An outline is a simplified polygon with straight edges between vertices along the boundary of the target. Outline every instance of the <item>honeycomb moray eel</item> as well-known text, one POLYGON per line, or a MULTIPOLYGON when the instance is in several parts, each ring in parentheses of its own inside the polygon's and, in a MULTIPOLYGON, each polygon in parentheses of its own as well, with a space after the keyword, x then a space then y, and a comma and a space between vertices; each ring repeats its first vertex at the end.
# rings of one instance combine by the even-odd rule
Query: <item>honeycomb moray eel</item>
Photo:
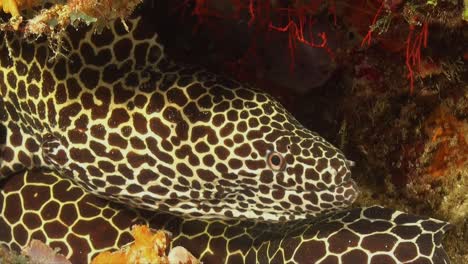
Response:
POLYGON ((315 217, 320 214, 348 207, 355 200, 357 193, 347 162, 342 152, 315 133, 304 128, 278 102, 268 95, 199 68, 187 66, 181 67, 166 58, 156 33, 149 22, 138 16, 127 21, 128 32, 119 19, 100 35, 94 34, 95 28, 70 29, 61 41, 61 49, 55 59, 47 41, 28 43, 17 35, 6 35, 1 46, 0 94, 3 98, 7 115, 3 121, 9 134, 6 138, 0 170, 2 177, 26 168, 44 167, 58 171, 62 175, 70 178, 93 194, 144 209, 154 209, 202 218, 247 219, 278 222, 315 217))
POLYGON ((1 243, 17 251, 33 238, 43 240, 53 248, 58 248, 74 263, 88 263, 92 256, 103 250, 115 249, 131 241, 130 229, 133 224, 147 224, 153 228, 159 229, 164 228, 173 234, 172 246, 182 245, 207 264, 226 263, 344 263, 350 264, 363 263, 385 264, 396 263, 449 263, 441 244, 442 237, 449 225, 442 221, 413 215, 377 206, 344 210, 315 221, 303 220, 288 224, 288 229, 281 233, 268 231, 268 228, 262 228, 263 223, 257 222, 189 219, 167 214, 127 208, 121 205, 97 197, 77 186, 70 179, 64 179, 54 172, 48 172, 35 170, 21 172, 9 178, 3 185, 0 194, 0 199, 4 202, 0 210, 0 235, 1 243))
POLYGON ((317 134, 304 128, 275 100, 266 94, 196 67, 182 66, 167 59, 149 17, 136 15, 123 25, 120 19, 99 34, 93 34, 95 28, 68 29, 61 40, 58 55, 52 52, 47 41, 41 37, 29 43, 17 33, 2 33, 0 51, 0 144, 0 176, 3 180, 2 192, 0 242, 16 250, 33 238, 39 238, 54 247, 59 246, 74 261, 80 263, 100 250, 114 248, 129 240, 128 229, 133 221, 150 221, 153 228, 166 228, 176 233, 175 244, 182 243, 207 263, 229 262, 234 263, 250 262, 251 258, 261 263, 294 261, 313 264, 316 260, 338 261, 342 257, 342 263, 359 263, 361 259, 374 260, 379 264, 381 258, 397 263, 397 259, 417 259, 424 263, 443 263, 448 260, 440 245, 441 237, 448 225, 440 221, 421 218, 378 207, 342 211, 356 199, 357 191, 349 169, 349 163, 341 152, 317 134), (110 203, 114 202, 154 213, 138 213, 110 203), (380 250, 387 252, 381 256, 371 252, 380 250))

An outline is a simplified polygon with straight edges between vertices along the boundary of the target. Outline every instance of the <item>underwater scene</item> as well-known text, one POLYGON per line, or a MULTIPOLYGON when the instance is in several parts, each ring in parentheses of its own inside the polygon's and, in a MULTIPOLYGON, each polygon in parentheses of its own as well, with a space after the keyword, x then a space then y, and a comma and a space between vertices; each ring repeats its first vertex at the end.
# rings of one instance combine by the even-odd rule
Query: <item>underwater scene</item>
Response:
POLYGON ((0 0, 0 264, 78 264, 147 263, 178 264, 257 263, 386 264, 403 263, 426 264, 468 264, 468 25, 468 2, 464 0, 44 0, 0 0))

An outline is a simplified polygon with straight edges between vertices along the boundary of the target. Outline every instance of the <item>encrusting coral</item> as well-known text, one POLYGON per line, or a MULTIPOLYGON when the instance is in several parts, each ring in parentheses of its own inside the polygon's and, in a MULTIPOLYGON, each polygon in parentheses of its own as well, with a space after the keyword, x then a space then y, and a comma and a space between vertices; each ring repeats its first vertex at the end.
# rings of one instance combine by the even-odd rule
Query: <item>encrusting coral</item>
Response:
POLYGON ((167 248, 169 244, 169 234, 163 231, 158 231, 154 233, 146 226, 134 226, 132 230, 132 234, 135 238, 135 242, 127 246, 116 252, 104 252, 100 254, 92 260, 92 264, 123 263, 121 264, 130 263, 143 263, 166 264, 172 263, 177 264, 181 263, 194 264, 199 263, 194 256, 183 247, 176 247, 172 249, 168 255, 166 255, 167 248))
POLYGON ((46 264, 50 263, 59 264, 71 264, 71 262, 58 252, 42 242, 42 241, 33 239, 27 247, 23 249, 23 253, 27 256, 32 260, 34 264, 46 264))
POLYGON ((64 4, 59 1, 18 0, 0 0, 0 7, 3 7, 3 11, 12 15, 12 20, 0 25, 0 30, 17 30, 25 17, 28 20, 21 27, 21 31, 27 35, 36 34, 34 35, 46 34, 51 35, 64 29, 69 25, 74 25, 81 21, 87 24, 97 22, 105 25, 106 21, 112 20, 118 18, 124 18, 130 15, 136 6, 142 0, 116 1, 107 0, 103 1, 97 0, 69 0, 64 4), (43 4, 42 2, 52 4, 49 8, 37 9, 40 11, 29 16, 19 13, 24 9, 36 7, 43 4))

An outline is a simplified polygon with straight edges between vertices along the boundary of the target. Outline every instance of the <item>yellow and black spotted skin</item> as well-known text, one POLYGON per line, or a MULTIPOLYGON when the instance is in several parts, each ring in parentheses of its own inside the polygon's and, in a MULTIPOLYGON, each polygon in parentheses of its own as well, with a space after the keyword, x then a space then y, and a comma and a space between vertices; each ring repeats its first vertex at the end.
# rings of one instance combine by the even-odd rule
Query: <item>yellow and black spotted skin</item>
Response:
POLYGON ((3 38, 0 77, 0 91, 8 116, 4 123, 9 133, 3 152, 1 176, 5 177, 21 168, 46 167, 72 179, 93 194, 144 209, 153 209, 205 218, 248 219, 267 221, 282 221, 308 218, 349 206, 356 199, 356 190, 344 155, 320 136, 304 128, 275 100, 268 95, 195 67, 181 67, 167 60, 155 33, 141 17, 126 21, 128 32, 119 19, 100 35, 93 34, 95 28, 70 29, 61 41, 62 48, 55 59, 47 41, 39 41, 29 44, 17 35, 7 35, 3 38))
POLYGON ((179 217, 167 214, 126 208, 122 205, 110 202, 92 195, 56 173, 36 170, 17 173, 3 184, 0 193, 0 200, 5 201, 0 208, 0 243, 16 250, 26 246, 31 239, 39 239, 54 248, 58 248, 74 263, 86 263, 96 254, 104 250, 115 249, 131 241, 130 229, 133 224, 146 224, 155 229, 165 229, 171 232, 173 236, 172 246, 182 245, 207 264, 226 263, 344 263, 348 264, 365 263, 381 264, 386 263, 448 263, 448 259, 441 245, 443 235, 449 226, 444 222, 434 219, 416 216, 378 206, 352 209, 333 214, 317 221, 307 220, 292 223, 274 231, 265 223, 213 220, 199 220, 179 217))
POLYGON ((74 263, 86 262, 99 251, 117 248, 130 240, 129 229, 135 222, 148 222, 152 228, 166 228, 175 234, 174 244, 185 246, 206 263, 251 263, 256 261, 262 263, 359 263, 366 260, 376 263, 398 263, 404 260, 417 260, 421 263, 442 263, 447 259, 440 244, 441 237, 447 227, 443 222, 408 215, 397 211, 375 207, 342 211, 355 200, 357 193, 349 168, 349 163, 341 152, 317 134, 304 128, 271 96, 196 67, 180 66, 166 58, 156 32, 143 15, 126 20, 127 30, 120 20, 114 22, 100 34, 94 34, 94 28, 69 29, 63 37, 58 53, 53 53, 45 39, 28 42, 16 33, 2 33, 0 49, 0 177, 2 181, 0 201, 0 243, 19 250, 34 237, 61 249, 74 263), (327 213, 333 214, 321 220, 315 219, 327 213), (147 211, 137 211, 118 204, 147 211))

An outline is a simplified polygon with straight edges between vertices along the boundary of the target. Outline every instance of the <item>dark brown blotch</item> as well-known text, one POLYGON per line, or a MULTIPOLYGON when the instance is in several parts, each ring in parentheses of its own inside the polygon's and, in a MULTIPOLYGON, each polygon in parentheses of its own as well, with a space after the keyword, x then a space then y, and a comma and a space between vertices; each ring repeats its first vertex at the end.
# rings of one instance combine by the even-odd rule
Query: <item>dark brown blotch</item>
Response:
POLYGON ((114 128, 118 127, 119 126, 124 123, 128 122, 130 119, 130 117, 126 109, 120 108, 118 108, 113 110, 109 119, 108 122, 109 127, 114 128))
POLYGON ((91 89, 89 90, 96 88, 98 83, 99 83, 100 77, 100 72, 97 70, 87 67, 83 69, 82 69, 79 75, 79 77, 81 81, 87 89, 91 89))
POLYGON ((361 247, 370 251, 373 253, 378 252, 387 252, 393 250, 393 248, 398 240, 396 237, 390 234, 384 234, 380 233, 382 234, 372 234, 365 237, 363 239, 361 243, 361 247))
POLYGON ((247 143, 245 143, 234 149, 234 153, 238 156, 241 157, 247 157, 251 154, 252 150, 251 146, 247 143))
POLYGON ((85 144, 87 141, 87 135, 82 131, 77 129, 73 129, 68 131, 68 138, 72 144, 85 144))
POLYGON ((150 157, 146 154, 141 155, 134 152, 129 152, 127 155, 127 159, 132 168, 139 168, 142 164, 146 163, 151 166, 154 166, 156 162, 153 158, 150 157))
POLYGON ((141 134, 146 134, 148 130, 147 127, 147 121, 146 117, 139 113, 135 113, 132 115, 133 119, 133 126, 137 132, 138 132, 141 134))
POLYGON ((113 46, 114 57, 119 61, 122 61, 130 57, 130 53, 132 52, 133 47, 132 42, 131 40, 127 38, 123 38, 115 43, 113 46))
POLYGON ((93 138, 104 139, 107 133, 106 128, 101 124, 97 124, 99 125, 93 125, 91 128, 91 136, 95 137, 93 138))
POLYGON ((228 158, 229 154, 229 150, 226 148, 222 146, 217 146, 214 150, 216 155, 217 155, 220 160, 226 160, 228 158))
POLYGON ((328 240, 329 244, 328 249, 330 252, 340 254, 348 250, 348 248, 356 247, 358 244, 360 239, 357 235, 350 231, 346 229, 342 229, 336 233, 331 236, 328 240))
POLYGON ((161 150, 160 149, 156 140, 157 139, 151 138, 147 138, 146 140, 146 144, 149 149, 155 156, 157 160, 163 162, 167 164, 172 164, 174 160, 174 158, 170 155, 161 150))
POLYGON ((142 150, 146 148, 146 146, 144 142, 144 141, 137 137, 133 137, 131 138, 130 139, 130 143, 133 149, 138 149, 142 150))
POLYGON ((165 139, 169 137, 170 133, 170 128, 166 125, 157 117, 154 117, 150 119, 150 127, 152 131, 163 139, 165 139))
POLYGON ((417 256, 418 250, 416 246, 413 242, 400 242, 396 248, 394 252, 396 258, 401 262, 406 262, 412 260, 417 256))
POLYGON ((197 176, 203 180, 208 182, 212 182, 215 178, 216 180, 216 175, 210 170, 201 169, 197 169, 196 174, 197 172, 197 176))
POLYGON ((191 123, 202 122, 207 122, 209 121, 211 117, 211 113, 208 111, 200 111, 200 110, 196 104, 197 103, 191 102, 190 102, 183 108, 183 112, 186 117, 188 118, 191 123))
POLYGON ((171 88, 167 93, 167 99, 170 103, 174 103, 179 106, 182 107, 188 102, 187 96, 184 93, 182 89, 175 87, 173 88, 171 88))
POLYGON ((116 133, 110 133, 109 136, 108 141, 111 146, 115 146, 120 148, 123 149, 127 148, 128 142, 127 140, 120 135, 116 133))
POLYGON ((191 177, 193 176, 193 172, 187 165, 183 163, 178 163, 180 164, 177 164, 176 168, 179 173, 185 176, 191 177))
POLYGON ((156 181, 159 177, 159 175, 152 171, 147 169, 143 169, 137 177, 139 183, 143 185, 145 185, 149 183, 149 182, 156 181))

